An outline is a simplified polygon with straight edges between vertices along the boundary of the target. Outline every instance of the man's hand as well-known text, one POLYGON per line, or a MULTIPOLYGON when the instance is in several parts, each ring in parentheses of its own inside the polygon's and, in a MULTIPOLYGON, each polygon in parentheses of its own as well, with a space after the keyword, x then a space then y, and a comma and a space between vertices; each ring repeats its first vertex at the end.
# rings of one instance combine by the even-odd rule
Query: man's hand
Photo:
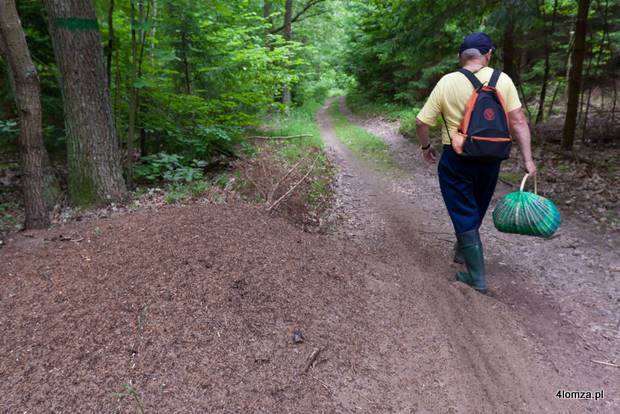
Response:
POLYGON ((422 146, 422 148, 429 146, 427 149, 423 149, 423 158, 427 161, 432 163, 436 162, 437 156, 435 149, 430 145, 429 130, 430 129, 428 125, 416 118, 416 130, 419 142, 422 146))
POLYGON ((431 163, 435 163, 437 159, 437 155, 435 149, 431 145, 428 149, 424 150, 423 151, 423 158, 427 161, 431 163))
POLYGON ((533 160, 530 160, 525 162, 525 166, 524 166, 527 173, 531 176, 535 176, 537 172, 537 169, 535 164, 533 160))

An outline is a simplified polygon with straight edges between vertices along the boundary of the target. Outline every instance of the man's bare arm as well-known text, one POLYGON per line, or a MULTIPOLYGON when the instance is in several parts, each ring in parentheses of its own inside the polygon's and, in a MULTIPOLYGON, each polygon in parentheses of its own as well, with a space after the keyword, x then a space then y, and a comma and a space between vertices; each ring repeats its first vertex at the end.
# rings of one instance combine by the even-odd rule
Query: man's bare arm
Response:
POLYGON ((526 171, 531 175, 536 175, 536 167, 532 157, 531 144, 531 136, 528 123, 521 107, 508 113, 510 131, 519 144, 520 150, 526 171))
MULTIPOLYGON (((430 143, 430 126, 416 118, 416 131, 419 142, 422 148, 427 147, 430 143)), ((423 156, 427 161, 431 162, 435 162, 437 157, 435 150, 431 145, 429 148, 423 151, 423 156)))

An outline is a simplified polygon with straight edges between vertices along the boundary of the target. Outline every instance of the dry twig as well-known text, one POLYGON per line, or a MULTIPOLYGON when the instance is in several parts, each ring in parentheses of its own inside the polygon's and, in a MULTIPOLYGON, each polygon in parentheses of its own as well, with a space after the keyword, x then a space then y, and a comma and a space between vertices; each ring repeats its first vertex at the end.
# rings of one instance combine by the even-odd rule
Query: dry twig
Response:
POLYGON ((620 368, 620 365, 603 361, 596 360, 592 359, 591 362, 592 362, 603 365, 608 366, 619 368, 620 368))
POLYGON ((321 348, 315 348, 311 354, 310 355, 303 371, 305 373, 306 373, 316 360, 321 351, 321 348))
POLYGON ((267 200, 267 204, 270 204, 277 189, 288 177, 292 172, 296 170, 303 161, 307 159, 307 157, 302 157, 290 170, 273 186, 268 195, 266 199, 267 200))
POLYGON ((315 158, 307 173, 296 183, 283 195, 277 200, 267 208, 267 211, 271 211, 274 209, 288 196, 307 178, 314 169, 316 163, 320 156, 320 154, 318 154, 315 158))

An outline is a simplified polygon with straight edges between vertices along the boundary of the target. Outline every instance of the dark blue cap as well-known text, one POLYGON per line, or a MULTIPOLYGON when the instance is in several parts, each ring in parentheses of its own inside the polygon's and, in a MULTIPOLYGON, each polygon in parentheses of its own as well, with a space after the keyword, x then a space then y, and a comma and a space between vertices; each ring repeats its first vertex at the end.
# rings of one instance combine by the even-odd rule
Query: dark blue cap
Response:
POLYGON ((479 50, 481 54, 486 54, 490 50, 495 48, 490 37, 486 33, 480 32, 474 32, 465 37, 463 41, 460 46, 459 55, 465 50, 470 49, 475 49, 479 50))

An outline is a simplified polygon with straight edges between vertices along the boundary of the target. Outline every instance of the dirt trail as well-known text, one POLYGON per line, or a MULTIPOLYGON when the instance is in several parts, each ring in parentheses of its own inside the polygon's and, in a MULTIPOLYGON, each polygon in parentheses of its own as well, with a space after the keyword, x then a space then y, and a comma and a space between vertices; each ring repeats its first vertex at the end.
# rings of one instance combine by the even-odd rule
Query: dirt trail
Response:
MULTIPOLYGON (((540 266, 539 262, 524 259, 528 250, 537 249, 546 261, 554 261, 555 246, 540 247, 541 243, 498 234, 486 222, 483 236, 488 254, 491 296, 483 296, 451 279, 457 267, 450 260, 453 237, 447 214, 441 202, 434 170, 423 163, 416 148, 396 133, 393 125, 365 124, 368 129, 382 137, 394 151, 400 169, 392 173, 381 173, 355 158, 336 138, 326 111, 329 103, 317 115, 331 157, 340 170, 337 187, 340 211, 347 219, 340 236, 372 251, 385 266, 386 271, 365 278, 369 293, 366 312, 369 323, 367 359, 357 362, 361 368, 357 378, 340 389, 338 396, 343 404, 352 408, 366 401, 365 412, 486 412, 490 413, 519 412, 618 412, 619 373, 617 368, 598 365, 590 361, 617 357, 617 337, 609 336, 608 343, 584 339, 574 324, 566 321, 556 293, 548 291, 549 283, 542 287, 548 294, 542 294, 533 279, 544 273, 544 267, 532 273, 532 267, 540 266), (556 400, 555 393, 559 390, 606 390, 605 401, 556 400), (367 400, 358 400, 356 391, 363 390, 367 400), (518 242, 522 246, 506 254, 518 242)), ((617 314, 617 285, 605 286, 606 280, 590 280, 587 300, 601 304, 600 325, 612 325, 617 314), (608 298, 599 302, 598 291, 606 291, 608 298)), ((346 109, 341 98, 341 109, 351 120, 364 124, 346 109)), ((566 224, 564 242, 570 238, 571 226, 566 224)))
POLYGON ((334 235, 305 233, 284 219, 269 216, 260 205, 204 197, 191 203, 77 221, 48 230, 20 233, 0 251, 0 413, 33 412, 72 412, 223 413, 617 413, 620 369, 590 361, 619 362, 617 255, 613 239, 591 234, 569 219, 563 226, 562 236, 546 242, 499 234, 486 222, 483 234, 488 255, 490 296, 481 295, 451 279, 458 267, 451 263, 452 231, 438 191, 435 170, 422 162, 417 148, 400 137, 394 124, 355 118, 340 102, 344 113, 390 143, 399 167, 385 174, 354 158, 335 137, 325 106, 317 118, 337 170, 337 214, 345 218, 334 235), (605 390, 604 401, 556 400, 556 391, 605 390), (292 338, 294 329, 301 329, 305 340, 297 344, 292 338), (315 349, 321 349, 314 363, 307 364, 315 349))

